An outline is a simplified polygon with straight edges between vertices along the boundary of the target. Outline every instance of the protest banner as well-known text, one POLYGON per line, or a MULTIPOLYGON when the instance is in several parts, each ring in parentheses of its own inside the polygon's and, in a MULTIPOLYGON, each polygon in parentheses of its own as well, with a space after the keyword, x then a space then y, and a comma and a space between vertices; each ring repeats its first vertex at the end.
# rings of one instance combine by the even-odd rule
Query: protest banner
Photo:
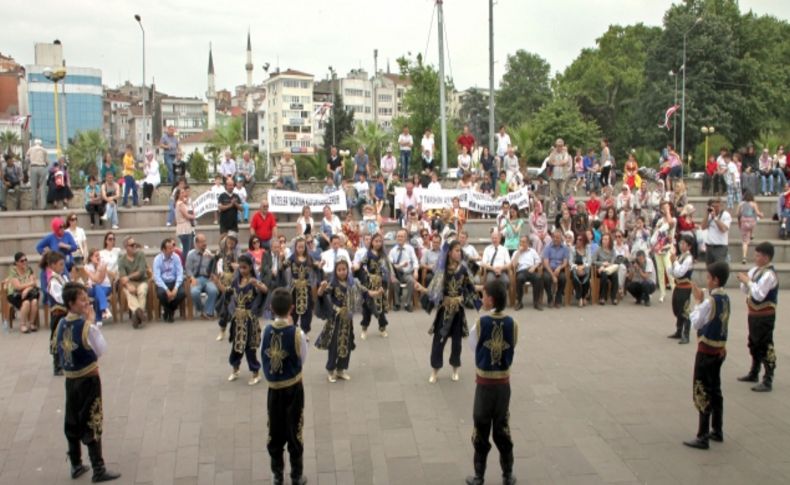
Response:
POLYGON ((308 193, 280 190, 269 190, 267 196, 269 203, 271 212, 278 213, 289 213, 296 214, 301 213, 304 206, 309 206, 312 212, 322 212, 324 206, 330 206, 333 212, 342 212, 347 210, 346 195, 343 191, 337 191, 329 194, 317 193, 308 193))
MULTIPOLYGON (((529 190, 526 186, 505 196, 493 198, 489 195, 471 190, 447 189, 435 190, 429 190, 422 188, 414 188, 417 199, 424 211, 452 207, 452 198, 459 197, 460 207, 483 214, 497 214, 501 209, 502 202, 506 200, 520 209, 529 209, 529 190)), ((395 201, 401 201, 406 188, 400 187, 395 190, 395 201)))
POLYGON ((195 216, 198 218, 209 212, 214 212, 218 210, 217 195, 209 190, 210 191, 205 192, 196 198, 193 202, 193 208, 195 216))

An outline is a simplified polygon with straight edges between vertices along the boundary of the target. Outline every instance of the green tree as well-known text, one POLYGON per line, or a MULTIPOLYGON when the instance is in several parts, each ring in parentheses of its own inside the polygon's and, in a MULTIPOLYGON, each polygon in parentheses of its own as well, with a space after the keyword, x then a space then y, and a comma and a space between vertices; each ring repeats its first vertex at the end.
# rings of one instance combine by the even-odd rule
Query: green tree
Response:
POLYGON ((196 150, 188 155, 188 160, 189 173, 192 179, 199 182, 204 182, 209 181, 208 170, 208 162, 204 156, 198 151, 196 150))
POLYGON ((550 81, 550 64, 539 55, 519 49, 514 55, 508 55, 505 73, 496 94, 496 115, 497 125, 504 123, 510 126, 516 126, 527 120, 551 100, 552 96, 550 81))
POLYGON ((339 143, 354 132, 354 126, 353 121, 355 112, 353 108, 347 109, 345 108, 342 95, 335 90, 334 97, 335 101, 325 126, 324 137, 324 146, 329 147, 333 142, 333 129, 334 135, 335 143, 339 143))
POLYGON ((98 167, 101 162, 101 158, 108 148, 108 143, 104 138, 100 130, 90 130, 82 132, 77 131, 66 151, 66 154, 74 170, 81 171, 88 175, 98 176, 98 167))
POLYGON ((8 154, 14 153, 14 148, 21 146, 21 141, 18 134, 9 130, 7 130, 0 133, 0 148, 8 154))
POLYGON ((558 97, 543 106, 539 112, 525 126, 520 126, 518 132, 525 131, 519 142, 519 152, 531 163, 541 163, 553 145, 557 137, 563 138, 572 156, 577 147, 594 147, 600 137, 600 129, 596 122, 585 120, 575 102, 566 98, 558 97), (523 150, 521 144, 525 145, 523 150))
POLYGON ((210 149, 219 153, 229 150, 236 156, 244 149, 243 118, 233 117, 225 120, 218 125, 209 141, 208 145, 210 149))
MULTIPOLYGON (((353 154, 360 146, 364 147, 372 162, 378 164, 382 153, 386 148, 394 140, 393 135, 384 130, 375 123, 357 123, 355 132, 344 139, 343 143, 353 154)), ((324 164, 324 173, 327 170, 324 164)))
POLYGON ((617 158, 622 157, 628 147, 639 144, 634 123, 638 115, 637 104, 643 92, 645 83, 645 64, 650 47, 660 35, 661 29, 657 27, 647 27, 641 23, 633 26, 610 26, 607 32, 596 40, 596 48, 584 49, 563 74, 557 76, 555 83, 558 94, 568 97, 576 102, 584 116, 597 122, 605 136, 609 138, 617 158))
POLYGON ((459 110, 459 116, 461 124, 468 124, 472 133, 480 145, 487 144, 489 137, 489 123, 488 96, 477 88, 474 87, 467 90, 461 101, 461 106, 459 110))

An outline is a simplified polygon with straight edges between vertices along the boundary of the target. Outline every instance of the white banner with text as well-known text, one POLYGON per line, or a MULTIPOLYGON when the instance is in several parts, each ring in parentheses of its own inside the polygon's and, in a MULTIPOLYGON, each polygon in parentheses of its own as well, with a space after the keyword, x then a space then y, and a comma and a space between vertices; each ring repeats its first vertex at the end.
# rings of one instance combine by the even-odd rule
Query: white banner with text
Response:
POLYGON ((269 190, 267 196, 270 205, 269 210, 274 213, 291 213, 296 214, 301 213, 304 206, 309 206, 313 213, 321 213, 324 206, 329 206, 333 212, 342 212, 347 210, 346 195, 343 191, 337 191, 329 194, 317 193, 308 193, 280 190, 269 190))
MULTIPOLYGON (((447 189, 431 190, 420 188, 413 189, 417 199, 423 210, 439 209, 452 207, 452 200, 457 196, 461 207, 476 212, 484 214, 496 214, 501 210, 502 202, 506 200, 512 205, 516 205, 520 209, 525 210, 529 208, 529 191, 526 186, 519 190, 512 192, 505 196, 494 198, 489 195, 472 190, 447 189)), ((406 191, 404 186, 395 189, 395 205, 399 208, 406 191)))

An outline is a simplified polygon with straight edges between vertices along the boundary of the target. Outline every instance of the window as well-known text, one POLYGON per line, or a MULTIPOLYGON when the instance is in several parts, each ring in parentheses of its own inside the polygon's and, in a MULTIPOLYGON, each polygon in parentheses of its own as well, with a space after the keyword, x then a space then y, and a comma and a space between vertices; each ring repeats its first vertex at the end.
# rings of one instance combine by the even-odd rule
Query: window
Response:
POLYGON ((365 89, 364 94, 366 98, 370 98, 371 96, 371 91, 366 90, 365 89))
POLYGON ((381 102, 385 102, 389 103, 392 102, 392 95, 386 94, 379 94, 378 97, 378 101, 381 102))
POLYGON ((350 89, 348 88, 344 90, 345 96, 353 96, 362 97, 363 95, 363 90, 361 89, 350 89))
POLYGON ((378 109, 378 114, 380 115, 387 116, 391 116, 392 114, 392 108, 385 108, 381 107, 379 108, 378 109))

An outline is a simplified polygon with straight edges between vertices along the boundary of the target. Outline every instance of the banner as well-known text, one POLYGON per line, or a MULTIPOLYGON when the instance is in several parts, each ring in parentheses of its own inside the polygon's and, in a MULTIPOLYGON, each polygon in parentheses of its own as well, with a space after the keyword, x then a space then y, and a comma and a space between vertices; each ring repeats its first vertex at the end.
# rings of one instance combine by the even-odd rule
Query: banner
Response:
POLYGON ((269 203, 271 212, 276 213, 291 213, 296 214, 301 213, 304 206, 309 206, 314 213, 321 213, 324 206, 330 206, 333 212, 342 212, 347 210, 346 195, 343 191, 337 191, 329 194, 315 193, 308 193, 280 190, 269 190, 267 196, 269 203))
POLYGON ((214 212, 218 210, 217 195, 209 190, 197 197, 193 202, 193 210, 196 218, 198 218, 209 212, 214 212))
MULTIPOLYGON (((526 186, 518 190, 494 199, 490 195, 470 190, 449 189, 431 190, 420 188, 414 188, 417 199, 423 210, 439 209, 452 207, 452 199, 458 196, 461 208, 484 214, 497 214, 501 209, 502 202, 506 200, 512 205, 516 205, 520 209, 524 210, 529 208, 529 190, 526 186)), ((395 206, 399 207, 406 190, 403 186, 395 189, 395 206)))

